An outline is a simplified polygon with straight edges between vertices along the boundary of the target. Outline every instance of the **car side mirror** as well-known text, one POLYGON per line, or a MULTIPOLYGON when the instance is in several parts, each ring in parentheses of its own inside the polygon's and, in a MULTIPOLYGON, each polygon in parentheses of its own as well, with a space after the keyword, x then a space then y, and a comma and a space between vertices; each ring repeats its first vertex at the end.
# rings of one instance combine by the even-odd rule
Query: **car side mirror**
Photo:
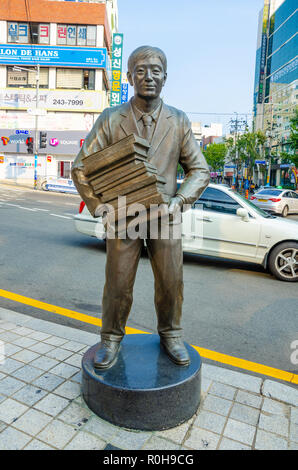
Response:
POLYGON ((238 208, 236 212, 237 216, 241 217, 244 220, 242 221, 248 222, 249 220, 249 215, 248 211, 244 208, 238 208))

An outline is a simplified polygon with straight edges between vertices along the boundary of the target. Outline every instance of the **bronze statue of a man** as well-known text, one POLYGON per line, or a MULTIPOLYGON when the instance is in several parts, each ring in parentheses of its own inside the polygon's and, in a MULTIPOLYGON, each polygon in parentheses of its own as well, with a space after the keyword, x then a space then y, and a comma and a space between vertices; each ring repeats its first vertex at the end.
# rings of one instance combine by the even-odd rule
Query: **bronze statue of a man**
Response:
MULTIPOLYGON (((112 108, 107 108, 98 118, 74 162, 72 170, 73 181, 92 215, 97 216, 98 210, 102 204, 83 174, 82 158, 113 144, 131 134, 135 134, 148 140, 151 146, 150 161, 157 169, 159 174, 166 179, 165 192, 169 197, 169 213, 174 214, 182 209, 183 204, 192 204, 201 194, 209 182, 209 169, 198 144, 193 135, 190 123, 185 113, 162 102, 160 95, 167 78, 167 62, 165 54, 158 47, 142 46, 133 51, 129 58, 127 77, 129 82, 134 88, 134 96, 129 102, 112 108), (179 162, 185 173, 185 178, 177 192, 177 166, 179 162)), ((94 367, 98 369, 106 369, 115 363, 132 303, 134 282, 143 244, 143 239, 116 238, 107 240, 106 277, 102 303, 102 318, 101 341, 94 358, 94 367)), ((160 341, 172 361, 179 365, 189 365, 190 358, 182 340, 181 318, 183 295, 183 256, 181 239, 173 239, 171 225, 169 239, 147 237, 146 243, 155 281, 155 303, 160 341)))

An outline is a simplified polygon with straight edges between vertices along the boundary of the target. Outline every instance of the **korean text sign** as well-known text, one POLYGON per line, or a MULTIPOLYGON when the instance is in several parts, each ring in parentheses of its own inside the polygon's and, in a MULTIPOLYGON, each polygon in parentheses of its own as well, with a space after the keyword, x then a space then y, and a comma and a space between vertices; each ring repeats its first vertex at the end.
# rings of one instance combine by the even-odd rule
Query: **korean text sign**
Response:
POLYGON ((111 95, 110 106, 112 107, 121 104, 121 82, 122 64, 123 42, 123 33, 113 33, 112 56, 112 76, 111 91, 111 95))

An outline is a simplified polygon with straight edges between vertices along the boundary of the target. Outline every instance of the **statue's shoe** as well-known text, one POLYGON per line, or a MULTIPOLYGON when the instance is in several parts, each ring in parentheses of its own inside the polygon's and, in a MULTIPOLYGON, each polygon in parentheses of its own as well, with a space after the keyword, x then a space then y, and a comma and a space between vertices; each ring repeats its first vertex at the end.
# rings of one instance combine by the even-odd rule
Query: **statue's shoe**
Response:
POLYGON ((120 349, 120 342, 106 340, 102 340, 98 348, 95 353, 94 358, 94 368, 99 369, 106 369, 114 365, 117 359, 118 353, 120 349))
POLYGON ((181 338, 179 337, 161 337, 161 343, 169 357, 176 364, 185 366, 190 364, 190 358, 187 350, 181 338))

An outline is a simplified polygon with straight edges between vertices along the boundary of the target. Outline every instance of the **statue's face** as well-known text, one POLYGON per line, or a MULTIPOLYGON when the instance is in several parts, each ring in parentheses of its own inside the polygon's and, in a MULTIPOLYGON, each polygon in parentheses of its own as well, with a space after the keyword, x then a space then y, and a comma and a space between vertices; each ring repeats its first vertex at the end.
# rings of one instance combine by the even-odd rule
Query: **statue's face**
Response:
POLYGON ((162 63, 159 58, 154 56, 147 59, 141 58, 136 62, 132 71, 128 71, 127 76, 129 82, 134 88, 134 93, 144 98, 151 99, 157 98, 160 94, 163 87, 165 83, 167 75, 164 71, 162 63))

